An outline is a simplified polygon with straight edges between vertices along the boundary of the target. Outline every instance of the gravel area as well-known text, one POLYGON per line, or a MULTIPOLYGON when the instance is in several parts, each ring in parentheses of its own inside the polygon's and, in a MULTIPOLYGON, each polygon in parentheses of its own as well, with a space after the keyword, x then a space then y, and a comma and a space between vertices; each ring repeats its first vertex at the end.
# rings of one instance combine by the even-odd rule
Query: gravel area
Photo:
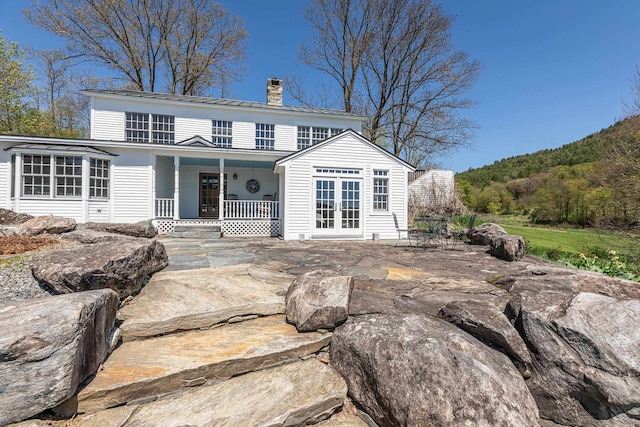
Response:
POLYGON ((53 295, 44 288, 40 286, 38 281, 33 276, 28 261, 23 258, 7 258, 0 261, 0 304, 4 304, 9 302, 43 297, 53 295))

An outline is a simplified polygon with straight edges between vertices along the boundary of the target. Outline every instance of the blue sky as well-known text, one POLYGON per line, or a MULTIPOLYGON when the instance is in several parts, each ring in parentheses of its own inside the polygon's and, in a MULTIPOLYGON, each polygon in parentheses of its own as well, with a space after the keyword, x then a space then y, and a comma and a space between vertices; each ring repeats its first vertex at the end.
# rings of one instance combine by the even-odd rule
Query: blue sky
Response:
MULTIPOLYGON (((610 125, 624 116, 623 99, 630 99, 630 84, 636 65, 640 65, 640 0, 547 0, 525 1, 501 0, 447 0, 441 2, 444 10, 456 18, 452 30, 454 46, 483 64, 481 75, 467 95, 478 104, 462 114, 480 126, 469 148, 463 148, 447 158, 438 159, 440 166, 459 171, 492 163, 503 158, 559 146, 576 140, 610 125)), ((301 15, 306 2, 302 0, 221 0, 223 5, 244 19, 249 34, 244 78, 231 87, 231 97, 244 100, 265 101, 266 78, 296 74, 304 76, 306 84, 313 87, 322 76, 297 64, 297 48, 308 39, 309 26, 301 15)), ((36 29, 23 19, 20 9, 29 3, 18 0, 0 0, 0 27, 5 38, 18 42, 22 46, 31 45, 37 48, 52 48, 61 42, 54 37, 36 29)))

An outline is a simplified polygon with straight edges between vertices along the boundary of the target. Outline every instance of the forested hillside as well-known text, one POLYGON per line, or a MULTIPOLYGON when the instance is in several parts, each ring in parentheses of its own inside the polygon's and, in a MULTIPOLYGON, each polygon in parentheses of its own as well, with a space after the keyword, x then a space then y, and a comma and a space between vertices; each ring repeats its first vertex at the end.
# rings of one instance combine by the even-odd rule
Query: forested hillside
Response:
POLYGON ((478 169, 472 169, 456 175, 457 190, 466 206, 473 211, 501 214, 520 213, 530 215, 532 221, 540 222, 573 224, 582 226, 633 227, 640 221, 640 117, 636 116, 620 121, 608 128, 562 147, 504 159, 478 169))

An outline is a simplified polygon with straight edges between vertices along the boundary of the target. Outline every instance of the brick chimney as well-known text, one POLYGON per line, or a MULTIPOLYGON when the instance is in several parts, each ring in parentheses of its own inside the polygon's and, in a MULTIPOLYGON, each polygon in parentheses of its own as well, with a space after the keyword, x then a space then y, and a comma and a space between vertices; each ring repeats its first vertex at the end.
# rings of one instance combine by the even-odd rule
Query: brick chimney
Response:
POLYGON ((275 78, 269 78, 267 82, 267 106, 282 106, 282 80, 275 78))

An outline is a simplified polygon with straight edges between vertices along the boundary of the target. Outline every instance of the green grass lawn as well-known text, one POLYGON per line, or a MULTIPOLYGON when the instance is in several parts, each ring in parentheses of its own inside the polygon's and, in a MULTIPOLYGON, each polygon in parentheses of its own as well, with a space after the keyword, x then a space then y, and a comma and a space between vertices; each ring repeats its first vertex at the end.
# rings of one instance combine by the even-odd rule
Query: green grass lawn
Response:
POLYGON ((608 231, 589 229, 575 229, 519 226, 515 225, 500 224, 509 234, 522 236, 527 242, 527 244, 534 252, 552 250, 558 250, 562 252, 576 253, 584 253, 591 252, 595 250, 600 251, 617 250, 615 251, 626 252, 627 242, 620 233, 608 231))

